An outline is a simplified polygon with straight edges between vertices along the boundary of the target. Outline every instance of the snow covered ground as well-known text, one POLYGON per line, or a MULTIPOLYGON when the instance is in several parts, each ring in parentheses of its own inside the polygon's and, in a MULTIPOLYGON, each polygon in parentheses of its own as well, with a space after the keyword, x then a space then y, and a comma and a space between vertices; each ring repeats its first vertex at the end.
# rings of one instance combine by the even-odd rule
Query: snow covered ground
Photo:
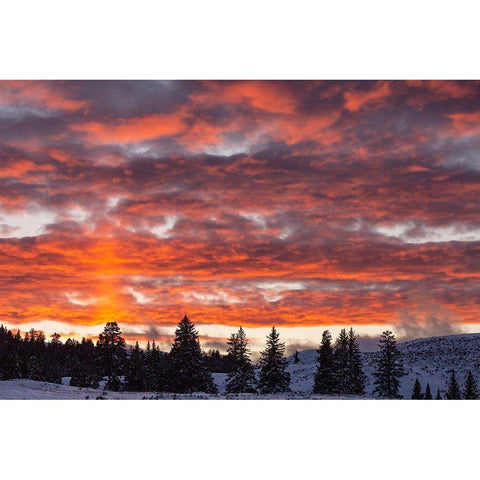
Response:
MULTIPOLYGON (((275 395, 254 395, 250 394, 232 395, 225 395, 225 386, 226 374, 214 373, 214 379, 219 389, 219 395, 209 395, 201 393, 182 395, 142 392, 108 392, 101 389, 87 389, 68 386, 69 378, 65 378, 62 385, 23 379, 4 381, 0 381, 0 399, 128 399, 132 400, 141 399, 318 399, 359 399, 353 396, 331 397, 311 394, 316 364, 317 352, 313 350, 299 351, 299 363, 293 363, 293 357, 289 357, 288 371, 291 375, 291 393, 275 395)), ((418 377, 424 391, 428 381, 434 397, 438 388, 444 394, 450 371, 453 367, 462 386, 467 371, 471 369, 477 380, 480 378, 480 334, 464 334, 457 335, 419 339, 398 345, 403 354, 406 376, 402 379, 401 394, 406 398, 410 398, 415 379, 418 377)), ((377 353, 363 353, 365 372, 367 376, 367 395, 361 398, 372 399, 374 359, 377 353)))
MULTIPOLYGON (((249 394, 227 395, 223 394, 215 395, 210 395, 199 392, 191 394, 174 394, 147 392, 115 392, 74 387, 24 379, 0 381, 0 399, 11 399, 15 400, 24 399, 49 400, 105 400, 113 399, 134 400, 158 400, 162 399, 175 400, 184 400, 207 399, 215 400, 236 399, 256 400, 269 399, 311 399, 316 398, 320 399, 333 398, 324 396, 303 394, 300 392, 292 392, 287 394, 271 395, 259 395, 249 394)), ((333 397, 337 399, 340 397, 333 397)))
MULTIPOLYGON (((417 376, 424 392, 427 383, 429 383, 433 397, 439 388, 443 398, 451 369, 455 370, 457 379, 462 387, 468 370, 472 370, 477 382, 480 378, 480 333, 473 334, 467 334, 422 338, 399 344, 399 349, 402 353, 406 375, 402 378, 400 392, 405 398, 410 398, 415 380, 417 376)), ((304 392, 310 392, 313 387, 313 378, 316 368, 315 362, 318 355, 316 350, 306 350, 299 353, 299 362, 295 364, 292 357, 288 357, 290 362, 289 368, 292 378, 291 387, 293 391, 304 392)), ((372 393, 374 387, 373 382, 374 361, 378 353, 362 353, 365 373, 367 377, 367 395, 372 393)))

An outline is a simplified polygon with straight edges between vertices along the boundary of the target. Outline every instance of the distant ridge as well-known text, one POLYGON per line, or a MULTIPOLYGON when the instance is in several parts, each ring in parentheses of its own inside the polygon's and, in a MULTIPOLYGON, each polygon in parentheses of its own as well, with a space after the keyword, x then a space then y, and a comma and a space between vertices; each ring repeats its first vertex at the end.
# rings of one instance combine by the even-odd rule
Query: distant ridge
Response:
MULTIPOLYGON (((399 349, 404 357, 404 366, 407 375, 402 378, 400 393, 406 398, 410 398, 415 380, 418 376, 423 391, 428 381, 434 396, 438 388, 444 394, 449 374, 449 370, 454 369, 462 386, 468 370, 472 371, 478 383, 480 376, 480 333, 466 333, 461 334, 421 338, 399 343, 399 349)), ((313 377, 316 370, 317 353, 315 348, 298 352, 299 362, 294 364, 293 355, 288 357, 291 376, 291 387, 293 391, 306 393, 311 391, 313 384, 313 377)), ((367 393, 371 394, 373 390, 373 379, 374 361, 378 353, 374 352, 362 353, 367 381, 367 393)))

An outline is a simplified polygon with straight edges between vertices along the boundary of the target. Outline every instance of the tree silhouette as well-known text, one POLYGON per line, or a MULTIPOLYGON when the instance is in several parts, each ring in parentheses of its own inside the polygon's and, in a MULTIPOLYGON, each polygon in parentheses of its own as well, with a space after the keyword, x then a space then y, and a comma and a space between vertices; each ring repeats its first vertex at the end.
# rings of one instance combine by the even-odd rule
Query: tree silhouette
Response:
POLYGON ((116 322, 108 322, 105 326, 103 331, 99 336, 97 343, 97 347, 99 351, 100 372, 107 377, 107 382, 105 386, 106 390, 120 391, 123 386, 120 378, 123 372, 126 357, 125 352, 125 343, 120 328, 116 322))
POLYGON ((404 374, 403 364, 401 354, 398 350, 395 337, 392 332, 387 330, 382 333, 379 344, 380 350, 376 362, 376 367, 373 374, 375 378, 374 384, 375 386, 374 392, 380 397, 387 398, 403 398, 399 393, 400 379, 404 374))
POLYGON ((328 395, 330 395, 336 392, 336 380, 333 363, 333 358, 332 337, 329 331, 325 330, 322 335, 322 340, 319 348, 317 351, 318 355, 317 362, 317 368, 314 381, 313 393, 328 395))
POLYGON ((214 383, 210 372, 207 368, 199 343, 198 332, 193 324, 186 315, 179 323, 175 332, 175 338, 170 352, 167 358, 167 388, 171 391, 177 393, 191 393, 197 391, 201 391, 209 393, 216 393, 217 389, 214 383))
POLYGON ((432 398, 432 395, 429 383, 427 383, 424 399, 429 400, 433 399, 432 398))
POLYGON ((358 340, 353 328, 350 328, 347 339, 348 339, 348 372, 346 393, 357 395, 363 395, 365 392, 365 375, 363 369, 363 365, 358 340))
POLYGON ((415 382, 412 394, 411 399, 418 400, 423 399, 424 397, 421 390, 421 386, 418 377, 417 377, 415 382))
POLYGON ((226 393, 256 393, 256 380, 253 366, 250 359, 250 351, 248 348, 248 341, 245 332, 241 326, 237 333, 232 333, 228 343, 228 354, 231 361, 231 369, 227 376, 226 389, 226 393))
POLYGON ((463 392, 463 398, 467 400, 474 400, 479 398, 478 389, 477 384, 473 375, 472 371, 469 371, 467 375, 463 392))
POLYGON ((261 353, 261 357, 259 362, 260 372, 258 385, 260 393, 272 394, 290 391, 290 375, 286 370, 288 363, 284 356, 285 348, 285 344, 280 341, 278 332, 273 326, 270 334, 267 336, 266 347, 261 353))
POLYGON ((445 396, 447 400, 457 400, 461 399, 461 393, 460 388, 456 379, 455 372, 452 368, 451 373, 451 375, 449 380, 447 388, 447 392, 445 396))

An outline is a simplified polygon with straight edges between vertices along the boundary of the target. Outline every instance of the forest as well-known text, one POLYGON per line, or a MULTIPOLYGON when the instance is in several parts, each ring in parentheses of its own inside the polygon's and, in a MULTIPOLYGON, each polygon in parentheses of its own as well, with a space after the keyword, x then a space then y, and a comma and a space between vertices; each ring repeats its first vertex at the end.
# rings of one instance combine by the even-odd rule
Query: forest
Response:
MULTIPOLYGON (((252 362, 246 334, 242 327, 232 334, 226 344, 226 354, 221 354, 219 350, 202 351, 196 327, 186 315, 178 324, 170 351, 164 353, 155 342, 148 342, 146 348, 140 348, 138 341, 134 346, 127 346, 119 326, 116 322, 108 322, 96 341, 84 338, 80 341, 69 338, 63 343, 59 334, 54 333, 48 342, 43 331, 32 329, 23 335, 0 325, 0 380, 27 379, 61 384, 64 377, 69 377, 71 386, 86 388, 101 388, 112 391, 186 393, 201 392, 214 395, 218 392, 212 373, 226 373, 226 394, 244 393, 277 394, 290 391, 290 375, 287 369, 288 361, 285 355, 285 347, 276 328, 272 327, 257 363, 252 362)), ((324 330, 319 349, 312 393, 329 396, 364 396, 366 392, 366 381, 357 333, 352 328, 341 330, 335 342, 328 330, 324 330)), ((376 363, 373 395, 379 398, 394 399, 402 398, 399 392, 401 378, 404 374, 402 356, 393 333, 385 330, 380 337, 376 363)), ((475 377, 469 371, 462 389, 452 368, 444 399, 479 399, 475 377)), ((429 383, 423 392, 418 377, 412 387, 411 399, 443 399, 439 389, 433 397, 429 383)), ((298 352, 294 353, 291 361, 299 362, 298 352)))

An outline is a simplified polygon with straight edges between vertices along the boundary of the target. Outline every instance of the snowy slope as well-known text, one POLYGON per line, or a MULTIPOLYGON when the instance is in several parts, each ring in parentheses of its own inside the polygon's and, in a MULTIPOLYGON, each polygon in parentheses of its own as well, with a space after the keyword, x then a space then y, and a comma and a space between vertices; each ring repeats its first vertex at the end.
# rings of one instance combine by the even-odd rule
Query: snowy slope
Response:
MULTIPOLYGON (((406 398, 410 398, 415 380, 418 377, 424 391, 427 381, 434 397, 438 388, 444 394, 449 376, 449 370, 454 368, 459 382, 462 386, 468 370, 472 370, 477 380, 480 380, 480 334, 468 334, 423 338, 399 344, 399 350, 403 353, 404 367, 407 375, 401 379, 401 394, 406 398)), ((293 357, 289 357, 289 369, 292 377, 291 390, 307 393, 311 391, 313 384, 313 378, 316 368, 315 364, 318 354, 314 349, 299 352, 299 363, 293 363, 293 357)), ((364 367, 367 378, 367 393, 371 394, 373 390, 373 380, 374 360, 378 353, 362 353, 364 367)))

